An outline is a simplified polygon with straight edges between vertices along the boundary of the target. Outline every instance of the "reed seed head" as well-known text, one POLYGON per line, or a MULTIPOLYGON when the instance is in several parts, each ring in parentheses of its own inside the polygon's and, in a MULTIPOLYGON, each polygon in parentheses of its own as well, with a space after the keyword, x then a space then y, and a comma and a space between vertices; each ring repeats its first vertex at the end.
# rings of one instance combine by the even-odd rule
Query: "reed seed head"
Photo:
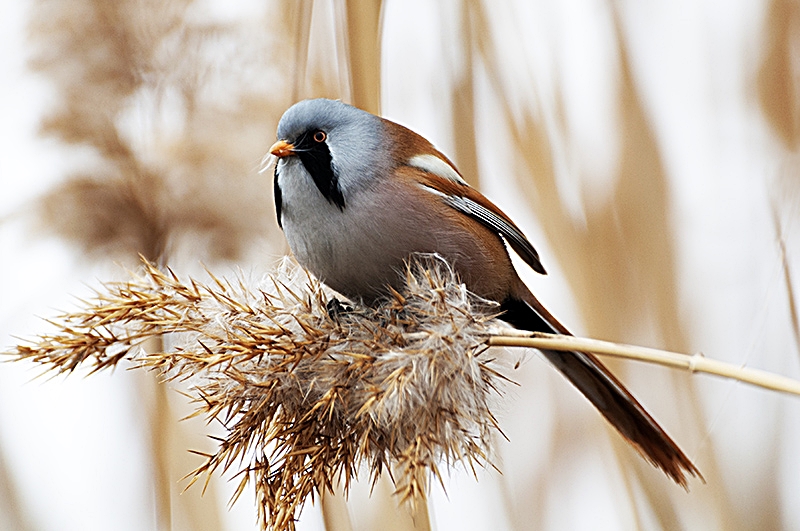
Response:
POLYGON ((497 307, 469 293, 442 259, 434 255, 417 257, 407 268, 405 289, 376 306, 329 311, 334 294, 290 259, 285 259, 273 273, 259 280, 210 278, 209 283, 181 279, 170 270, 163 271, 148 262, 127 282, 107 283, 83 309, 55 319, 56 332, 15 348, 11 355, 38 363, 50 371, 70 372, 83 364, 95 371, 129 360, 133 366, 158 370, 168 380, 188 380, 197 413, 221 422, 226 430, 215 453, 206 456, 204 464, 190 474, 191 483, 217 470, 238 472, 237 498, 250 481, 255 485, 261 527, 291 531, 302 503, 338 483, 346 489, 359 470, 367 470, 373 483, 383 471, 392 475, 400 501, 411 503, 425 498, 431 476, 441 480, 439 465, 461 464, 473 470, 488 463, 493 432, 499 429, 491 407, 506 377, 502 374, 511 364, 485 346, 497 307), (145 352, 140 344, 147 339, 169 334, 172 347, 162 352, 145 352))

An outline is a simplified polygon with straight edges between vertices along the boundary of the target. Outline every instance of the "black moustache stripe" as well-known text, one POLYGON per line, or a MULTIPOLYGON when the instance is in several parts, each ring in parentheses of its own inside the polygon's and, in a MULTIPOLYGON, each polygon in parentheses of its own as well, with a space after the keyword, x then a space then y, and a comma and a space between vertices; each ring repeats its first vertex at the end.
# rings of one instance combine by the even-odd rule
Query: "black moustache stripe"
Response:
POLYGON ((279 226, 282 230, 282 208, 283 204, 282 197, 282 192, 279 183, 279 177, 278 166, 276 163, 275 168, 273 184, 274 197, 277 220, 279 226))
POLYGON ((340 210, 344 210, 345 206, 344 198, 338 182, 338 177, 334 168, 331 154, 327 142, 317 142, 312 139, 316 130, 303 133, 295 144, 296 153, 322 195, 331 203, 338 206, 340 210))

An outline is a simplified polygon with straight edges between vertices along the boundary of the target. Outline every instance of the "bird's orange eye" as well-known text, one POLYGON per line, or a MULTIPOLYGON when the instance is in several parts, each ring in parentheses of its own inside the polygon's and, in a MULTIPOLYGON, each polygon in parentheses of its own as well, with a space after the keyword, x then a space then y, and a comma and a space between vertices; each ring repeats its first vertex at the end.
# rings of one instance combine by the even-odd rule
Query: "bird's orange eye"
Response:
POLYGON ((316 142, 320 143, 324 142, 327 138, 327 136, 325 132, 321 131, 316 131, 313 136, 313 140, 316 142))

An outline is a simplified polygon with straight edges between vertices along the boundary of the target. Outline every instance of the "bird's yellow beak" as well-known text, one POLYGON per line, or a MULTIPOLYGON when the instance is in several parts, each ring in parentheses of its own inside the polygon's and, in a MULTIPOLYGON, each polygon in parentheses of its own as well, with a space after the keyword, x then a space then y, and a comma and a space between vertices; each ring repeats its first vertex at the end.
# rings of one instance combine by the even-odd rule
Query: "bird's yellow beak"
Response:
POLYGON ((283 140, 280 140, 271 146, 270 151, 271 154, 279 158, 286 157, 295 154, 295 147, 294 145, 283 140))

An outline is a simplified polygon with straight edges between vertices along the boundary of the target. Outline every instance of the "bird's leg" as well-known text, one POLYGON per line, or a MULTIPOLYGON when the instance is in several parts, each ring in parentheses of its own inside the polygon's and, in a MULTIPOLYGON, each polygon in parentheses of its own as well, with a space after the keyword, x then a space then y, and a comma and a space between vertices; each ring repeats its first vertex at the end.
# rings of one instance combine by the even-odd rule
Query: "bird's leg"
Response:
POLYGON ((339 316, 344 314, 353 312, 353 307, 347 304, 343 304, 337 297, 332 297, 326 304, 326 309, 328 314, 332 319, 337 320, 339 316))

